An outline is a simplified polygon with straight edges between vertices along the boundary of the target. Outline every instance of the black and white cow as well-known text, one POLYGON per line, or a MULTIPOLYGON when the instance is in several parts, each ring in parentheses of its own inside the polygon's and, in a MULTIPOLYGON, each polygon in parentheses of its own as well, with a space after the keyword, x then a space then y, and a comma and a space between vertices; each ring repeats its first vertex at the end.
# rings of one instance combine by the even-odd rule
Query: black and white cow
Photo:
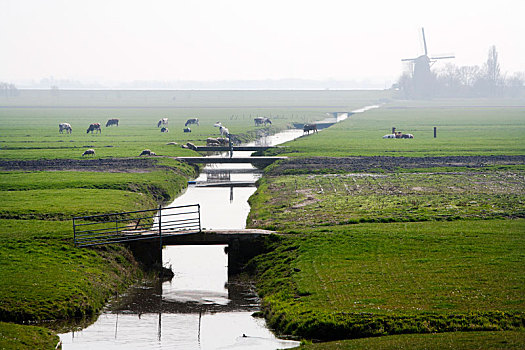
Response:
POLYGON ((59 133, 63 133, 64 129, 68 135, 72 133, 72 128, 70 124, 68 123, 60 123, 59 126, 59 133))
POLYGON ((87 133, 91 132, 92 134, 95 130, 95 132, 101 133, 101 124, 99 123, 91 123, 87 130, 87 133))
POLYGON ((199 119, 197 118, 190 118, 192 119, 188 119, 185 124, 186 128, 189 125, 194 124, 199 125, 199 119))
POLYGON ((118 126, 119 124, 119 119, 109 119, 106 124, 105 126, 108 127, 114 125, 118 126))
POLYGON ((166 126, 168 125, 168 118, 163 118, 159 120, 157 126, 157 127, 166 126))

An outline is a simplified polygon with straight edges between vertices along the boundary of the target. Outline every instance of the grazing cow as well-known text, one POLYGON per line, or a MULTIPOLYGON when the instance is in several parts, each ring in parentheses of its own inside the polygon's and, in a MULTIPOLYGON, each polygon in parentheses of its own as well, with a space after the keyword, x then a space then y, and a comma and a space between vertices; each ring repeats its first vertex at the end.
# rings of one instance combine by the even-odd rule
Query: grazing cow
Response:
POLYGON ((155 156, 156 154, 150 150, 148 149, 144 149, 139 156, 147 155, 151 156, 155 156))
POLYGON ((220 133, 222 137, 229 137, 229 130, 225 127, 221 125, 219 128, 220 133))
POLYGON ((396 135, 394 134, 389 134, 385 135, 381 138, 386 139, 396 138, 396 135))
POLYGON ((206 142, 207 146, 220 146, 220 141, 218 139, 214 138, 207 138, 206 142))
POLYGON ((185 126, 187 126, 193 124, 199 125, 199 121, 198 118, 191 118, 186 121, 185 126))
POLYGON ((255 126, 260 126, 262 125, 267 126, 265 125, 270 124, 271 125, 272 123, 270 119, 266 117, 256 117, 258 118, 254 118, 255 126))
POLYGON ((91 132, 92 134, 95 130, 95 132, 101 133, 101 124, 99 123, 92 123, 87 130, 87 133, 91 132))
POLYGON ((166 133, 169 132, 169 129, 166 127, 162 127, 161 130, 162 133, 166 133))
POLYGON ((163 118, 161 119, 160 119, 157 125, 157 127, 165 126, 168 125, 168 118, 163 118))
POLYGON ((184 133, 191 133, 191 128, 187 127, 186 126, 183 130, 184 133))
POLYGON ((318 133, 317 126, 316 124, 305 124, 303 128, 303 134, 305 133, 309 134, 310 130, 311 131, 314 133, 318 133))
POLYGON ((93 149, 87 149, 82 155, 82 156, 89 155, 95 155, 95 150, 93 149))
POLYGON ((105 126, 108 127, 114 125, 116 125, 118 128, 119 120, 120 119, 109 119, 106 124, 105 126))
POLYGON ((226 138, 221 137, 217 138, 217 141, 219 141, 220 145, 228 145, 230 140, 228 139, 230 138, 226 138))
POLYGON ((406 139, 411 139, 415 137, 411 134, 403 134, 402 133, 401 138, 406 139))
POLYGON ((59 126, 59 133, 63 133, 64 129, 68 135, 72 133, 72 128, 70 124, 68 123, 60 123, 59 126))

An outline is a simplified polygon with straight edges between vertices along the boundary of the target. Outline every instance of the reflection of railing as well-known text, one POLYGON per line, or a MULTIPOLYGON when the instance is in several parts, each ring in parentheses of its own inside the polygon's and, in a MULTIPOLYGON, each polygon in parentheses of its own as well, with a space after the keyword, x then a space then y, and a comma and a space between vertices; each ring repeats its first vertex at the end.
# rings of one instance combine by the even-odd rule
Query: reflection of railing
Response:
POLYGON ((148 239, 160 238, 164 235, 168 235, 182 233, 197 232, 201 232, 200 211, 200 204, 194 204, 192 205, 178 206, 136 211, 78 217, 73 217, 73 222, 74 240, 75 246, 81 247, 133 241, 148 239))

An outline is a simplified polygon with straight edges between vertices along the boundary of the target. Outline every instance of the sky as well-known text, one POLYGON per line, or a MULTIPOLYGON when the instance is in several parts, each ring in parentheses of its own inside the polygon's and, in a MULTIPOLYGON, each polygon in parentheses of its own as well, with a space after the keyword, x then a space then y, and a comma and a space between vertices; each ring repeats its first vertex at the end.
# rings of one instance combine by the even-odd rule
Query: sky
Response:
MULTIPOLYGON (((356 1, 342 0, 92 0, 0 0, 0 81, 17 82, 47 78, 105 82, 125 82, 141 80, 172 81, 188 80, 195 81, 288 79, 323 79, 369 81, 390 84, 400 76, 404 68, 401 59, 415 57, 423 53, 421 27, 425 28, 429 55, 455 55, 455 65, 481 65, 486 61, 489 46, 496 45, 502 71, 511 73, 525 70, 525 0, 482 1, 460 0, 425 1, 399 0, 395 1, 379 0, 356 1)), ((444 66, 445 62, 440 61, 434 67, 444 66)))

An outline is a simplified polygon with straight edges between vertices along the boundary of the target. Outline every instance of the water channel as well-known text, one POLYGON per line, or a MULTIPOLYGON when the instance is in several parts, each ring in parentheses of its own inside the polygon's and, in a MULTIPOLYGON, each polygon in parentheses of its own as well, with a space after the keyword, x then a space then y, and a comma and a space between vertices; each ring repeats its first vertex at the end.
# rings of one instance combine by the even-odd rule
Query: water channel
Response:
MULTIPOLYGON (((59 334, 63 349, 263 349, 282 349, 298 346, 300 342, 279 339, 267 328, 264 319, 252 317, 253 313, 259 309, 259 300, 250 283, 228 275, 227 256, 223 245, 210 246, 168 246, 163 249, 163 261, 166 266, 171 266, 175 275, 171 281, 163 282, 145 281, 131 288, 123 295, 110 302, 96 322, 80 331, 59 334)), ((255 181, 261 176, 261 172, 249 164, 218 164, 206 166, 193 185, 189 185, 186 191, 168 206, 174 206, 201 203, 201 227, 208 229, 244 229, 249 209, 248 199, 255 191, 256 187, 209 187, 200 185, 207 182, 234 181, 255 181)), ((302 130, 292 129, 273 135, 264 137, 250 145, 273 146, 292 140, 304 134, 302 130)), ((235 152, 233 156, 248 157, 251 152, 235 152)), ((344 120, 348 115, 334 118, 333 122, 344 120)), ((356 113, 370 109, 366 107, 356 113)))

